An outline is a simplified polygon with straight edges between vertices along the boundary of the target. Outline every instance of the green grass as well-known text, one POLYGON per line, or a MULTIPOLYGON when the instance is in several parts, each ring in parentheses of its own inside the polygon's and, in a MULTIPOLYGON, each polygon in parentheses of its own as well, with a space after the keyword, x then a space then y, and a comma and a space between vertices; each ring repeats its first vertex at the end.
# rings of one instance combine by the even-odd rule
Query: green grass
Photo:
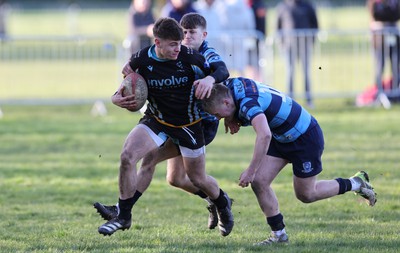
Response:
POLYGON ((216 230, 210 231, 206 228, 207 212, 204 201, 169 186, 165 180, 165 162, 159 165, 152 184, 133 209, 133 226, 129 231, 119 232, 109 238, 97 234, 97 227, 103 223, 91 205, 96 201, 112 204, 116 202, 118 195, 117 178, 119 153, 126 135, 139 119, 139 115, 130 113, 107 104, 109 112, 106 117, 91 117, 89 105, 52 106, 39 106, 5 105, 1 106, 4 115, 0 122, 0 252, 265 252, 397 252, 399 243, 400 212, 398 151, 400 147, 399 119, 400 107, 396 104, 390 111, 379 108, 355 108, 345 101, 327 100, 319 101, 311 112, 315 115, 324 129, 326 148, 323 158, 324 170, 318 178, 327 179, 350 176, 357 170, 364 169, 368 171, 378 195, 378 201, 376 207, 370 208, 359 198, 350 193, 310 204, 303 204, 295 198, 292 186, 292 173, 290 167, 285 168, 273 184, 280 202, 280 208, 284 215, 291 242, 286 246, 273 246, 268 249, 253 247, 252 243, 265 239, 269 231, 252 191, 248 188, 242 189, 237 184, 237 179, 250 161, 254 136, 251 128, 242 128, 237 135, 225 135, 221 129, 215 141, 207 147, 207 170, 235 200, 233 208, 236 224, 230 236, 223 238, 216 230))

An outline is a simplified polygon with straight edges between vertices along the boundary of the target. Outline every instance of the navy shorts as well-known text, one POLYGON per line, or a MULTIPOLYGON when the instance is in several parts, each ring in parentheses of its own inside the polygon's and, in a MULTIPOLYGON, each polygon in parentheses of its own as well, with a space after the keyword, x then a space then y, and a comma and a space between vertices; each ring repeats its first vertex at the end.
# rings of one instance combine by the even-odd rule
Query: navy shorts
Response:
POLYGON ((219 120, 204 120, 204 119, 200 122, 202 122, 202 125, 205 142, 205 145, 207 145, 212 142, 215 137, 217 133, 219 124, 219 120))
POLYGON ((193 150, 198 149, 205 146, 202 125, 201 121, 192 125, 184 127, 173 127, 163 124, 156 120, 153 116, 147 115, 140 119, 139 123, 145 125, 153 131, 155 135, 160 136, 165 142, 168 137, 171 138, 174 143, 180 146, 193 150))
POLYGON ((322 165, 321 158, 324 148, 324 141, 323 132, 318 124, 309 129, 297 139, 293 142, 285 143, 281 143, 272 138, 269 149, 267 153, 268 155, 276 157, 285 159, 292 163, 294 175, 301 178, 306 178, 314 176, 318 174, 322 171, 322 165))

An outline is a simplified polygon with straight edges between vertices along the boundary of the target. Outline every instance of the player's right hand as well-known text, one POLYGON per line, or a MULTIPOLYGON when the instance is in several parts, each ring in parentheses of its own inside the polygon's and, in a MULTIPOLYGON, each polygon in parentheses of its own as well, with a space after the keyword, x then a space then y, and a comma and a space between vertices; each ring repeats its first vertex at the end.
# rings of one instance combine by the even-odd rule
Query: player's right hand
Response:
POLYGON ((255 175, 255 170, 250 168, 247 168, 246 170, 241 173, 239 180, 239 186, 244 187, 242 188, 247 187, 253 182, 255 175))
POLYGON ((133 72, 134 72, 131 67, 128 61, 124 66, 122 70, 122 73, 124 78, 129 74, 133 72))

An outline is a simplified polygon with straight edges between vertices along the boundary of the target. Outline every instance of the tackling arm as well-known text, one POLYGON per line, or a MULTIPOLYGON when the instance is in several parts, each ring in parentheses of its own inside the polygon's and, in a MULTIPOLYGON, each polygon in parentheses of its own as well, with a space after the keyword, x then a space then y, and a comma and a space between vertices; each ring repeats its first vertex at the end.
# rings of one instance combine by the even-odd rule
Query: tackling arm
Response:
POLYGON ((262 113, 255 116, 251 122, 254 129, 256 133, 256 139, 254 148, 253 155, 251 162, 249 166, 241 175, 239 181, 239 185, 243 187, 247 187, 253 180, 257 170, 258 170, 261 165, 261 163, 268 150, 269 146, 272 136, 265 114, 262 113))

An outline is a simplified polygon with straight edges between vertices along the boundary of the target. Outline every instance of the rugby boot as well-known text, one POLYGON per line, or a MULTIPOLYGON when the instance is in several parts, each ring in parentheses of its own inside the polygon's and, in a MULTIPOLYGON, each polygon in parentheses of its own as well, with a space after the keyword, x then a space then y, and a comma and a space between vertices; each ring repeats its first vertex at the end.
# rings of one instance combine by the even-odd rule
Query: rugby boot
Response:
POLYGON ((273 232, 271 232, 271 234, 269 238, 267 238, 267 239, 255 244, 257 246, 263 246, 270 245, 276 243, 288 243, 289 241, 288 237, 286 233, 283 233, 279 236, 278 236, 273 232))
POLYGON ((374 191, 372 186, 369 182, 369 178, 368 174, 364 171, 360 171, 350 178, 356 181, 361 185, 359 190, 355 191, 355 194, 365 198, 369 206, 374 206, 377 200, 376 197, 377 194, 374 191))
POLYGON ((119 207, 115 205, 109 206, 105 205, 98 202, 97 202, 93 205, 94 207, 102 218, 107 221, 109 221, 112 219, 117 217, 119 212, 118 208, 119 207))
POLYGON ((118 230, 122 230, 123 231, 130 228, 131 226, 131 219, 127 220, 121 219, 117 217, 116 217, 112 219, 99 227, 98 230, 99 233, 105 236, 110 236, 118 230))
POLYGON ((218 225, 220 232, 222 236, 226 236, 230 234, 233 228, 234 224, 234 218, 231 209, 232 204, 232 200, 230 199, 226 193, 224 195, 227 201, 227 204, 225 208, 219 209, 217 207, 218 221, 218 225))

